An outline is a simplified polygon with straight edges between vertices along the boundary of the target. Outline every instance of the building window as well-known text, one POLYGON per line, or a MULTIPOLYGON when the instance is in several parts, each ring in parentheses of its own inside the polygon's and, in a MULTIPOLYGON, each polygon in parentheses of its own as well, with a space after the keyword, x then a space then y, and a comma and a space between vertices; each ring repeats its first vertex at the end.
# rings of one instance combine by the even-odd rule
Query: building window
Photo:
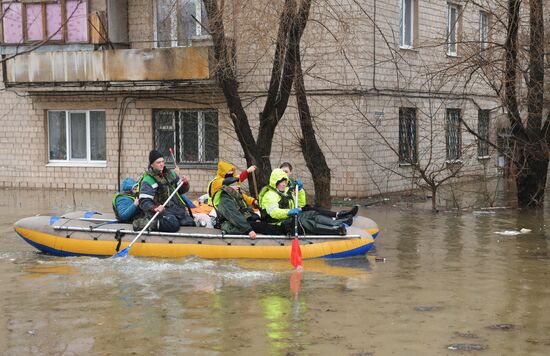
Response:
POLYGON ((399 108, 399 162, 411 164, 417 163, 417 153, 416 130, 416 108, 399 108))
POLYGON ((455 161, 459 159, 461 155, 461 142, 460 119, 460 109, 447 109, 446 128, 446 143, 447 153, 446 157, 448 161, 455 161))
POLYGON ((414 0, 401 0, 400 5, 400 48, 413 48, 414 19, 414 0))
POLYGON ((447 54, 451 56, 457 56, 457 45, 459 30, 459 6, 452 4, 448 4, 447 30, 447 54))
POLYGON ((177 163, 217 163, 219 153, 218 130, 218 115, 216 111, 208 110, 154 110, 154 143, 155 149, 159 150, 166 158, 168 162, 173 163, 173 160, 169 153, 169 149, 173 148, 177 163))
POLYGON ((478 157, 484 158, 489 156, 489 126, 490 110, 479 110, 478 113, 478 157))
POLYGON ((488 20, 488 15, 486 12, 480 11, 479 22, 479 35, 480 47, 481 51, 485 51, 487 49, 488 45, 488 39, 489 41, 488 34, 489 29, 488 20))
POLYGON ((88 15, 87 0, 60 0, 40 1, 2 1, 2 21, 3 37, 2 42, 5 44, 10 44, 33 43, 42 41, 47 42, 53 42, 84 43, 88 42, 88 15))
POLYGON ((49 157, 49 162, 72 162, 76 163, 97 162, 106 162, 106 124, 104 111, 48 111, 48 135, 49 157))
POLYGON ((204 28, 208 26, 206 12, 202 0, 158 0, 156 3, 156 39, 157 47, 167 47, 190 46, 193 38, 207 34, 204 28))

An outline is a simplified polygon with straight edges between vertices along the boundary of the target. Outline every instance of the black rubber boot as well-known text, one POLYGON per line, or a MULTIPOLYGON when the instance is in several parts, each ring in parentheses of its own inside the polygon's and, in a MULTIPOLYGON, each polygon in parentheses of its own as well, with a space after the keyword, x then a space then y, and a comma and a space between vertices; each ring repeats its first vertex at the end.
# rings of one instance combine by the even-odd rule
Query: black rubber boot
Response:
POLYGON ((353 217, 356 215, 358 211, 359 205, 355 205, 349 210, 345 210, 337 212, 336 217, 338 219, 353 217))

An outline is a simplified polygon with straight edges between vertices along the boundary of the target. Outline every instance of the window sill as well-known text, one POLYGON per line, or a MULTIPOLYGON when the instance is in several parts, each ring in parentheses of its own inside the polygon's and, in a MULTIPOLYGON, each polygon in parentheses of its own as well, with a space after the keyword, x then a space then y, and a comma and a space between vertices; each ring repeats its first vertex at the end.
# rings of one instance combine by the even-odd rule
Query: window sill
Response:
POLYGON ((419 49, 417 49, 412 46, 399 46, 399 49, 404 51, 416 53, 420 52, 417 50, 419 49))
POLYGON ((458 165, 463 164, 463 161, 461 159, 458 159, 454 160, 445 160, 446 164, 451 165, 458 165))
POLYGON ((446 53, 446 55, 448 58, 452 58, 454 59, 459 58, 458 54, 456 53, 446 53))
POLYGON ((107 162, 105 161, 89 162, 78 162, 66 161, 60 162, 62 161, 58 161, 56 162, 50 162, 46 164, 46 167, 89 167, 102 168, 106 168, 107 166, 107 162))
POLYGON ((418 163, 412 163, 402 162, 398 162, 398 166, 400 167, 407 168, 405 167, 410 167, 418 165, 418 163))
POLYGON ((478 156, 477 159, 480 160, 488 160, 492 157, 488 156, 478 156))

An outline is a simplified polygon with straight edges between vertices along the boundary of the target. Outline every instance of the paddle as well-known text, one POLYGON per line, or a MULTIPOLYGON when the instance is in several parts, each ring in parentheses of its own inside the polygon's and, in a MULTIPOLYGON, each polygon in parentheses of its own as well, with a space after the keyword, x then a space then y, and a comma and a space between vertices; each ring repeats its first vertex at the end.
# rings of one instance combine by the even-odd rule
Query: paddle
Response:
POLYGON ((254 186, 255 198, 258 199, 258 191, 257 187, 255 171, 252 171, 253 182, 254 186))
MULTIPOLYGON (((155 219, 160 213, 158 210, 154 215, 148 222, 145 226, 139 233, 131 242, 128 246, 114 255, 113 258, 123 257, 127 256, 130 249, 139 238, 155 219)), ((168 198, 162 205, 164 208, 176 193, 183 184, 183 180, 180 180, 180 182, 173 192, 172 192, 168 198)))
MULTIPOLYGON (((295 236, 292 242, 290 261, 296 270, 301 271, 302 269, 302 256, 298 238, 298 214, 295 217, 295 236)), ((296 184, 295 193, 295 208, 298 208, 298 187, 296 184)))

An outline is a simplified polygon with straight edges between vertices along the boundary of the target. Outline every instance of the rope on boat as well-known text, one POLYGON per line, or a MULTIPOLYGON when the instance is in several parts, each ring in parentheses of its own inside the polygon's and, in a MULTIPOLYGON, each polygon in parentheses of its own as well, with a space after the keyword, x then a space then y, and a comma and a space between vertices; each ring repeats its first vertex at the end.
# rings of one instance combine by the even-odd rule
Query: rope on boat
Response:
MULTIPOLYGON (((213 234, 191 233, 184 233, 178 232, 172 233, 166 232, 150 231, 145 234, 155 236, 179 237, 188 238, 205 238, 218 239, 221 237, 225 239, 250 239, 248 235, 236 235, 222 234, 213 234)), ((318 235, 314 236, 308 235, 307 240, 329 240, 342 239, 344 240, 361 238, 361 235, 318 235)), ((92 231, 98 233, 112 233, 131 234, 136 235, 140 231, 136 231, 124 229, 117 229, 97 228, 92 231)), ((70 231, 75 231, 90 232, 90 228, 88 227, 53 226, 53 230, 70 231)), ((288 237, 281 235, 257 235, 256 239, 289 239, 288 237)))

